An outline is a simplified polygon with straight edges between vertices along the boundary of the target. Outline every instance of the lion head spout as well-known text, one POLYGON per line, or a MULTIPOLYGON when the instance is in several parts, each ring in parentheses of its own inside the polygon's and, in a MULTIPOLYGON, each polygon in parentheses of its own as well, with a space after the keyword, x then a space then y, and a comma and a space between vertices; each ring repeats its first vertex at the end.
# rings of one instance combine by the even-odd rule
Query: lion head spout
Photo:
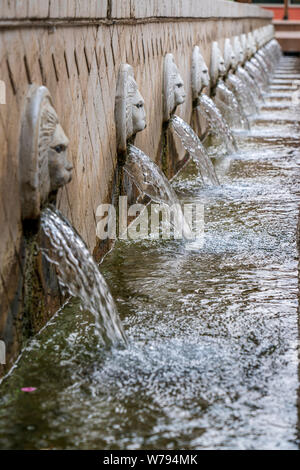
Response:
POLYGON ((164 121, 168 121, 173 113, 174 113, 178 105, 183 104, 186 97, 186 93, 184 88, 184 84, 183 80, 175 63, 173 55, 171 53, 167 53, 164 59, 163 91, 164 101, 164 121))
POLYGON ((127 146, 127 141, 141 131, 145 129, 146 125, 146 116, 144 104, 144 100, 138 88, 138 86, 135 80, 133 68, 128 64, 121 64, 119 71, 117 84, 115 108, 115 117, 117 140, 117 146, 119 151, 125 151, 127 146))
POLYGON ((56 112, 54 108, 49 90, 43 86, 32 85, 26 98, 26 102, 22 120, 19 153, 19 175, 21 190, 22 214, 22 219, 37 219, 40 214, 41 207, 48 201, 49 197, 55 195, 60 188, 71 181, 72 175, 72 167, 67 157, 69 142, 61 126, 56 112))
POLYGON ((218 44, 215 40, 212 44, 211 54, 210 69, 210 76, 212 88, 216 85, 219 78, 224 76, 226 72, 225 63, 218 44))
POLYGON ((198 98, 204 88, 209 86, 210 80, 208 68, 198 46, 195 46, 193 50, 192 59, 192 74, 191 78, 193 98, 194 99, 198 98))

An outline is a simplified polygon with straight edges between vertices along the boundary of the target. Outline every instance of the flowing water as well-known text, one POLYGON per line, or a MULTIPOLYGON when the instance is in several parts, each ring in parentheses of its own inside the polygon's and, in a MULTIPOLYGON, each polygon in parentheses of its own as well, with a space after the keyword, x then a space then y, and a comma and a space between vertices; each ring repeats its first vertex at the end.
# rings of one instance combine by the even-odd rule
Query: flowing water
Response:
POLYGON ((131 144, 128 150, 128 156, 125 164, 124 169, 135 183, 142 194, 146 195, 154 201, 158 203, 162 203, 167 205, 171 205, 179 203, 178 197, 177 196, 169 181, 158 166, 154 163, 152 159, 139 149, 131 144))
POLYGON ((126 162, 123 168, 137 187, 142 195, 146 195, 154 202, 165 205, 173 209, 174 213, 174 227, 182 227, 182 233, 186 239, 193 239, 194 237, 191 228, 185 218, 178 198, 170 183, 159 167, 155 164, 152 159, 135 146, 130 145, 126 162))
POLYGON ((246 69, 240 66, 239 66, 237 70, 237 74, 241 81, 244 81, 250 96, 251 101, 252 99, 254 112, 257 112, 260 100, 260 91, 256 83, 249 74, 246 70, 246 69))
MULTIPOLYGON (((120 241, 100 266, 115 299, 126 333, 128 344, 126 348, 99 349, 93 318, 75 302, 64 307, 40 334, 30 342, 13 372, 0 386, 0 448, 17 449, 298 449, 300 444, 298 360, 299 326, 298 256, 296 234, 300 197, 299 177, 300 163, 300 127, 297 121, 286 124, 281 110, 272 113, 277 125, 256 121, 250 133, 237 136, 239 152, 223 158, 228 163, 216 165, 222 185, 203 187, 193 163, 189 163, 174 182, 180 202, 202 202, 205 207, 205 241, 203 247, 188 241, 120 241), (34 393, 22 393, 20 388, 37 387, 34 393)), ((299 62, 294 60, 295 70, 299 70, 299 62)))
POLYGON ((263 100, 262 88, 264 87, 264 80, 262 76, 258 67, 252 62, 248 60, 245 64, 245 69, 252 78, 254 82, 256 85, 257 92, 260 100, 263 100))
POLYGON ((240 107, 244 112, 248 116, 254 114, 256 111, 256 105, 246 85, 237 75, 233 74, 229 74, 227 77, 226 82, 235 95, 240 107))
POLYGON ((271 72, 272 72, 273 66, 273 62, 269 56, 269 54, 266 54, 264 50, 259 50, 257 53, 258 58, 261 59, 261 60, 264 65, 264 67, 267 72, 267 73, 268 78, 271 72))
POLYGON ((268 83, 269 76, 265 66, 266 65, 262 63, 261 60, 258 59, 257 55, 256 55, 251 58, 250 63, 251 63, 259 70, 261 75, 261 79, 263 80, 263 88, 265 89, 267 87, 268 83))
POLYGON ((228 152, 231 153, 237 150, 237 146, 232 132, 226 122, 221 113, 215 104, 212 99, 205 94, 201 94, 199 98, 199 103, 197 107, 201 115, 205 117, 209 123, 210 131, 215 134, 220 141, 224 143, 228 152))
POLYGON ((296 90, 297 88, 297 86, 285 85, 271 85, 270 88, 270 90, 277 91, 287 91, 296 90))
POLYGON ((269 78, 269 73, 268 68, 262 56, 258 54, 256 54, 254 59, 259 66, 263 74, 265 79, 265 83, 268 84, 269 78))
POLYGON ((201 176, 204 182, 206 178, 211 184, 219 184, 219 182, 214 168, 209 157, 205 148, 199 138, 190 126, 189 124, 188 124, 178 116, 174 115, 171 120, 171 124, 176 134, 180 139, 184 147, 191 157, 195 163, 201 176))
POLYGON ((119 319, 115 304, 108 287, 95 262, 88 250, 85 244, 66 219, 55 209, 46 208, 42 213, 41 222, 41 227, 47 238, 49 243, 49 248, 42 251, 49 262, 55 265, 59 282, 64 292, 81 300, 83 308, 87 309, 94 317, 96 331, 101 344, 109 346, 125 342, 125 338, 122 325, 119 319))
POLYGON ((277 72, 272 76, 275 78, 282 78, 288 80, 299 80, 300 78, 300 74, 290 74, 279 72, 275 71, 277 72))
POLYGON ((222 114, 224 118, 229 124, 232 128, 239 129, 249 129, 249 124, 248 119, 243 110, 240 106, 234 94, 225 84, 222 80, 219 80, 216 89, 215 102, 222 114))

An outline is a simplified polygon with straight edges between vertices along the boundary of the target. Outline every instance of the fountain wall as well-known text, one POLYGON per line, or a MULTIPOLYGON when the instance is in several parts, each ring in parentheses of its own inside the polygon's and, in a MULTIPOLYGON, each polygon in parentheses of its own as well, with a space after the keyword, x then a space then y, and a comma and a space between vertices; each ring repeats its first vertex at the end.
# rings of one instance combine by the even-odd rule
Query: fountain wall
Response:
MULTIPOLYGON (((25 98, 30 84, 45 85, 49 89, 61 123, 70 141, 69 157, 74 167, 72 182, 59 192, 57 205, 78 231, 96 257, 100 257, 105 248, 96 237, 96 210, 100 203, 112 202, 116 178, 117 158, 114 113, 116 82, 120 63, 132 64, 138 86, 144 98, 147 115, 147 128, 137 136, 136 145, 161 166, 164 141, 163 136, 163 104, 162 97, 163 59, 166 53, 172 53, 185 83, 188 98, 176 113, 187 122, 192 123, 191 66, 193 45, 198 45, 209 66, 211 43, 218 40, 221 48, 226 37, 242 34, 270 23, 272 18, 270 13, 256 6, 219 0, 208 2, 204 0, 59 0, 6 0, 1 2, 0 13, 0 80, 5 83, 6 104, 0 104, 0 231, 0 338, 6 341, 9 360, 15 358, 20 348, 29 310, 35 318, 30 320, 29 334, 37 332, 60 304, 55 275, 38 255, 37 246, 40 240, 34 236, 29 240, 24 236, 21 219, 18 158, 20 127, 25 98), (24 298, 33 302, 33 307, 24 306, 24 298), (32 294, 26 296, 28 289, 32 294)), ((166 172, 170 178, 184 160, 184 153, 175 140, 170 142, 166 172)))

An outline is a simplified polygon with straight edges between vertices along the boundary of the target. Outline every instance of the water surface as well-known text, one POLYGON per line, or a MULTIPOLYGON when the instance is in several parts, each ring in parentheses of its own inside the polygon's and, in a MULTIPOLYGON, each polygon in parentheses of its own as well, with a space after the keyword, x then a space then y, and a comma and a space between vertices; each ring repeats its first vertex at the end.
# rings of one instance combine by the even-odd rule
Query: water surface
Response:
POLYGON ((205 242, 203 246, 187 241, 161 241, 119 242, 101 265, 101 270, 111 290, 126 332, 129 346, 104 350, 98 342, 92 314, 80 310, 76 301, 64 308, 30 344, 10 377, 2 383, 0 391, 0 448, 43 448, 94 449, 298 449, 297 427, 299 423, 297 409, 298 369, 298 256, 296 244, 296 230, 299 206, 300 133, 297 122, 286 125, 278 109, 273 117, 277 124, 270 126, 266 120, 253 125, 252 133, 236 134, 239 151, 231 156, 216 158, 215 165, 221 186, 204 186, 191 162, 175 181, 174 186, 181 201, 202 202, 205 207, 205 242), (36 392, 25 394, 19 389, 26 386, 37 387, 36 392))

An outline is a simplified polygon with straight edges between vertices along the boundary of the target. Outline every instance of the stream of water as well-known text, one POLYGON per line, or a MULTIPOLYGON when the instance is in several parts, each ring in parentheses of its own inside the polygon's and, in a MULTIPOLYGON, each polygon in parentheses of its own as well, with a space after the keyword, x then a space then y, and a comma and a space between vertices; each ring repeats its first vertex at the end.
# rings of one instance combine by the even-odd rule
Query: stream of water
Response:
POLYGON ((244 112, 243 108, 240 107, 238 102, 234 94, 226 85, 223 80, 219 80, 216 89, 215 103, 217 104, 218 108, 223 116, 226 122, 228 122, 231 127, 237 129, 249 129, 249 123, 246 115, 244 112))
POLYGON ((247 88, 250 101, 251 101, 253 113, 257 113, 259 108, 259 105, 261 97, 259 89, 256 83, 248 73, 246 69, 240 66, 239 66, 236 73, 245 84, 247 88))
POLYGON ((174 218, 173 223, 174 228, 180 228, 185 239, 193 239, 194 237, 191 228, 185 218, 177 195, 170 183, 159 167, 155 164, 152 159, 135 146, 130 145, 126 162, 124 166, 125 171, 139 190, 142 196, 148 196, 152 201, 170 208, 172 208, 174 218))
POLYGON ((203 182, 207 181, 206 182, 215 184, 219 184, 218 178, 215 171, 214 167, 206 150, 199 138, 192 128, 183 120, 179 116, 173 115, 171 121, 172 127, 196 165, 201 176, 203 182))
POLYGON ((201 94, 199 98, 199 103, 197 107, 197 111, 207 119, 210 131, 212 133, 219 139, 220 144, 225 144, 226 149, 228 153, 233 153, 231 152, 237 151, 237 147, 235 139, 232 132, 229 127, 226 121, 212 99, 205 94, 201 94))
POLYGON ((88 310, 93 314, 95 322, 95 328, 99 341, 100 345, 110 346, 125 342, 125 337, 121 323, 114 302, 107 285, 94 260, 81 238, 70 224, 56 208, 47 208, 42 212, 41 223, 42 229, 48 240, 50 249, 43 249, 44 255, 50 263, 55 265, 59 282, 62 289, 67 294, 80 299, 82 303, 82 307, 88 310))
POLYGON ((256 106, 252 96, 248 90, 246 83, 241 80, 237 75, 233 74, 229 74, 227 78, 226 83, 229 87, 234 93, 237 100, 239 104, 239 106, 243 111, 246 116, 253 115, 256 111, 256 106))
POLYGON ((264 86, 264 82, 260 72, 258 68, 251 62, 247 61, 245 64, 244 68, 252 79, 254 84, 254 88, 259 99, 259 101, 262 101, 263 99, 262 87, 264 86))

